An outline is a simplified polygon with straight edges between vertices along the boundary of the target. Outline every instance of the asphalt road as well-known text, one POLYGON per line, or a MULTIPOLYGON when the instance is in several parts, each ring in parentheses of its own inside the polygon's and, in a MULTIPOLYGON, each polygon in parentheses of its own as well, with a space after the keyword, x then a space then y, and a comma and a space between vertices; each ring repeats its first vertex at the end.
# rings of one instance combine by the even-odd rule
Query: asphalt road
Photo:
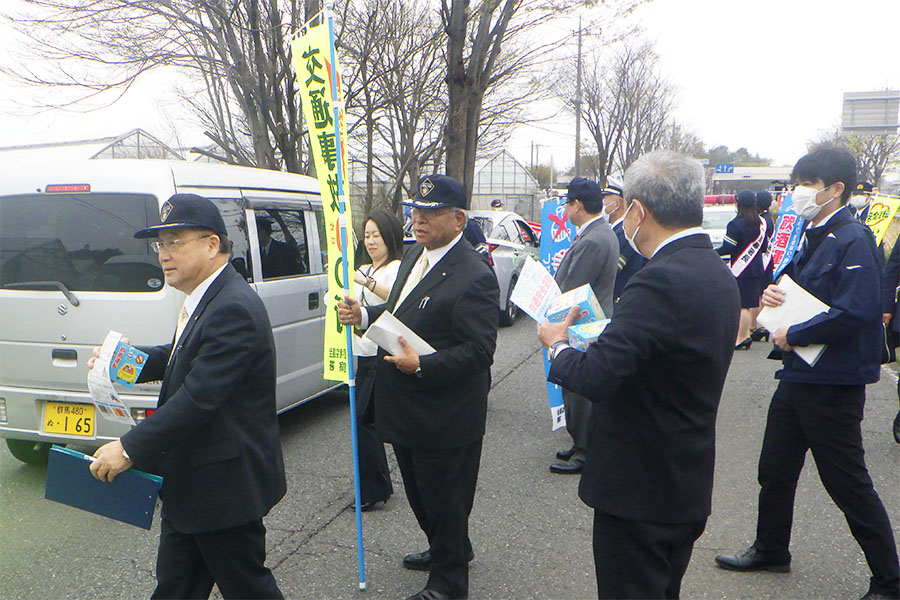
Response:
MULTIPOLYGON (((556 450, 567 446, 564 432, 551 433, 534 323, 523 317, 514 327, 500 330, 478 491, 470 527, 476 556, 471 569, 470 598, 589 598, 595 595, 590 539, 592 512, 576 498, 577 477, 550 474, 548 467, 556 450)), ((399 473, 390 451, 395 494, 384 507, 363 515, 368 590, 358 592, 347 393, 336 393, 300 407, 280 418, 288 481, 288 494, 267 518, 269 562, 286 597, 307 599, 404 598, 424 586, 426 574, 404 570, 400 565, 403 554, 426 547, 403 494, 399 473)), ((735 354, 718 418, 718 453, 713 510, 704 535, 698 540, 682 589, 683 598, 859 598, 868 588, 868 570, 841 514, 819 483, 814 461, 808 460, 798 488, 792 546, 794 570, 789 574, 737 574, 716 569, 714 555, 746 548, 754 537, 757 493, 756 466, 776 363, 765 360, 768 344, 756 344, 748 351, 735 354)), ((93 598, 147 598, 152 590, 158 524, 149 532, 43 500, 44 470, 18 463, 4 448, 0 448, 0 599, 93 598)), ((890 425, 897 408, 895 378, 886 371, 881 382, 869 387, 864 430, 867 464, 900 539, 900 447, 891 439, 890 425)))

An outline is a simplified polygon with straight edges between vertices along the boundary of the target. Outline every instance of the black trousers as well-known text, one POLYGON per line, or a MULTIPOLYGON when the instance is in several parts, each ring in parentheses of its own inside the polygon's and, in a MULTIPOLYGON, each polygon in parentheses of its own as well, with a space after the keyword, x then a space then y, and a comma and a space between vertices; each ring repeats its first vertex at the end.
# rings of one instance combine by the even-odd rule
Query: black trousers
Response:
POLYGON ((706 522, 682 524, 658 523, 620 518, 595 509, 593 532, 593 549, 599 599, 634 599, 679 598, 682 579, 690 560, 694 542, 703 532, 706 522))
POLYGON ((584 397, 568 390, 563 389, 563 399, 566 417, 566 428, 573 441, 573 445, 583 458, 588 446, 588 441, 589 435, 588 431, 589 420, 591 409, 591 401, 584 397))
POLYGON ((355 374, 357 385, 356 393, 358 442, 361 500, 363 504, 385 500, 392 495, 393 489, 384 444, 377 435, 374 424, 374 408, 372 400, 372 394, 376 365, 379 358, 372 356, 359 356, 357 362, 357 370, 355 374))
POLYGON ((468 534, 468 521, 473 505, 482 448, 482 438, 468 445, 450 449, 434 449, 393 444, 394 449, 403 480, 408 500, 420 527, 427 537, 432 559, 432 564, 426 588, 454 597, 466 597, 468 593, 468 555, 473 550, 468 534))
POLYGON ((836 386, 792 383, 782 381, 774 394, 769 408, 765 433, 760 457, 758 478, 761 486, 759 501, 756 549, 775 560, 789 560, 789 547, 796 487, 804 463, 807 450, 811 451, 825 489, 844 514, 851 532, 864 552, 872 574, 870 590, 889 595, 900 592, 900 570, 893 532, 885 509, 875 490, 865 464, 861 430, 865 399, 865 386, 836 386))
POLYGON ((157 586, 150 598, 157 599, 204 599, 209 597, 214 582, 225 599, 279 599, 283 598, 272 573, 265 565, 265 529, 261 519, 238 527, 208 532, 185 534, 174 529, 169 521, 162 519, 157 561, 157 586))

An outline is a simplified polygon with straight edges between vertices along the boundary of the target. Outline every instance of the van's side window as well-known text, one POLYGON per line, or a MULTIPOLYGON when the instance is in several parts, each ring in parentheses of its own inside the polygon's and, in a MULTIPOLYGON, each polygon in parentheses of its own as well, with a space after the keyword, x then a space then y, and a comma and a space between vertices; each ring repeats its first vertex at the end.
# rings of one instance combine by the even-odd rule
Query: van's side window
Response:
POLYGON ((250 254, 246 220, 243 207, 235 199, 225 198, 210 198, 217 206, 222 216, 226 226, 226 232, 232 245, 232 255, 231 264, 246 280, 250 281, 250 254))
POLYGON ((283 209, 266 208, 256 210, 256 225, 259 242, 263 280, 310 274, 307 236, 303 211, 283 209))
POLYGON ((327 242, 325 222, 323 208, 319 205, 314 205, 311 214, 315 221, 315 226, 318 232, 319 246, 322 269, 316 272, 320 273, 326 273, 328 264, 327 255, 327 242))

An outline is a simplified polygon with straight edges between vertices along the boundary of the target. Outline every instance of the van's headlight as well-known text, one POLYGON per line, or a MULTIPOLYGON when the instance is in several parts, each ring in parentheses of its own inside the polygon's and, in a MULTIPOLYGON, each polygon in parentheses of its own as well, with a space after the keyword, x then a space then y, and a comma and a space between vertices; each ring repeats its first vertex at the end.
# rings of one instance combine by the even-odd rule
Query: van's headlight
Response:
POLYGON ((7 423, 8 420, 7 415, 6 401, 4 397, 0 397, 0 423, 7 423))

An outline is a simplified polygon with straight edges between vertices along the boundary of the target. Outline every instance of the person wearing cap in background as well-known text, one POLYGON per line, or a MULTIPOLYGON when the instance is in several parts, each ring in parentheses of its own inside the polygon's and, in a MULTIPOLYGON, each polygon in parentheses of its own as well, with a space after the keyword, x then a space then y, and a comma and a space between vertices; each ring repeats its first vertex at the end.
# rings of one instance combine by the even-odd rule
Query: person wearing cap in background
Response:
POLYGON ((763 258, 768 249, 767 224, 760 216, 756 201, 756 194, 749 190, 741 190, 736 196, 738 215, 728 223, 722 245, 716 250, 720 255, 729 256, 732 273, 737 279, 741 297, 740 325, 735 342, 735 350, 745 350, 750 348, 752 342, 751 333, 752 316, 750 310, 759 306, 765 274, 765 270, 763 258))
POLYGON ((860 222, 865 224, 868 216, 871 200, 875 189, 872 183, 868 182, 859 182, 853 191, 848 204, 850 211, 860 222))
POLYGON ((403 567, 430 572, 425 587, 410 599, 429 600, 467 597, 469 589, 468 562, 475 558, 467 526, 473 504, 486 422, 487 401, 499 319, 499 287, 493 270, 462 236, 466 221, 466 194, 462 184, 443 174, 423 176, 409 205, 417 244, 405 254, 386 304, 361 308, 357 301, 347 298, 338 305, 338 320, 364 329, 386 310, 390 312, 437 351, 421 356, 401 337, 402 353, 391 356, 379 348, 373 394, 376 430, 383 441, 392 443, 410 506, 428 541, 428 549, 404 556, 403 567))
POLYGON ((503 204, 502 200, 498 199, 495 199, 491 201, 490 206, 493 211, 502 211, 503 209, 503 204))
MULTIPOLYGON (((176 194, 163 204, 158 225, 136 232, 135 238, 159 237, 150 244, 157 253, 167 284, 186 294, 172 343, 139 349, 150 354, 137 382, 162 380, 157 410, 120 438, 98 448, 90 470, 100 481, 112 481, 118 473, 134 466, 163 476, 161 526, 156 572, 157 585, 152 598, 207 598, 215 583, 224 598, 282 598, 272 572, 265 565, 265 529, 262 519, 287 491, 275 400, 275 348, 268 315, 260 298, 229 262, 231 248, 221 214, 211 200, 192 194, 176 194)), ((87 365, 92 369, 100 348, 96 348, 87 365)))
POLYGON ((623 188, 620 182, 609 176, 603 192, 603 211, 612 230, 616 234, 619 244, 619 256, 614 291, 614 302, 617 303, 628 280, 642 267, 646 264, 647 260, 633 249, 625 237, 623 224, 626 208, 623 196, 623 188))
MULTIPOLYGON (((577 235, 561 261, 554 277, 561 291, 566 292, 586 284, 590 285, 605 315, 609 316, 613 314, 614 289, 619 261, 619 242, 603 215, 604 200, 602 187, 597 183, 582 177, 574 177, 567 187, 566 213, 569 220, 577 229, 577 235)), ((556 455, 561 462, 551 463, 550 470, 555 473, 576 475, 582 471, 588 444, 588 423, 590 411, 590 401, 574 392, 564 389, 563 394, 567 431, 572 439, 572 448, 558 451, 556 455)))

